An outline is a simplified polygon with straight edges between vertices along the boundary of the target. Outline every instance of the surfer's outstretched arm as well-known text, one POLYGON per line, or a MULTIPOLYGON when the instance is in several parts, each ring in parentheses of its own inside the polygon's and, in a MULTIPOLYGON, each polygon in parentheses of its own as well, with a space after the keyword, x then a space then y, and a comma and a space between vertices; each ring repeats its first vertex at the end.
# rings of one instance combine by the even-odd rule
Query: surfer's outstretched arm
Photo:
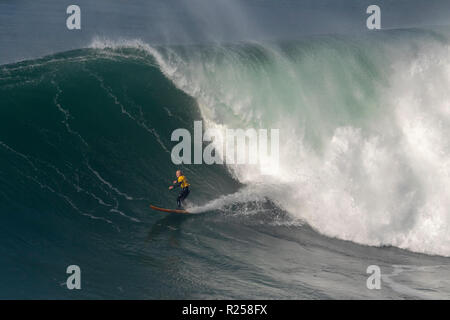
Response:
POLYGON ((181 186, 182 182, 180 182, 174 181, 173 185, 171 186, 169 186, 169 190, 175 189, 181 186))

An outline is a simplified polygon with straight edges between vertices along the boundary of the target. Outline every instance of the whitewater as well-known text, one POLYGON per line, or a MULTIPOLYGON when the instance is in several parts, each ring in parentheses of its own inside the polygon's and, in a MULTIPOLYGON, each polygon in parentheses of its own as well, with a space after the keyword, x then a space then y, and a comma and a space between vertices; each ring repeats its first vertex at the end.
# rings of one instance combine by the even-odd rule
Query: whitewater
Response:
POLYGON ((406 31, 401 35, 396 33, 377 36, 367 39, 349 39, 324 36, 293 44, 256 44, 227 46, 167 48, 152 47, 138 40, 114 42, 96 39, 90 47, 100 49, 130 47, 145 51, 152 55, 165 75, 179 88, 197 100, 204 121, 211 128, 281 128, 280 170, 275 176, 266 171, 262 172, 253 166, 227 165, 230 171, 241 183, 259 186, 254 191, 258 197, 268 197, 295 218, 306 222, 319 232, 328 236, 374 246, 393 246, 427 254, 450 255, 450 145, 449 141, 450 119, 450 48, 448 39, 438 33, 421 31, 406 31))

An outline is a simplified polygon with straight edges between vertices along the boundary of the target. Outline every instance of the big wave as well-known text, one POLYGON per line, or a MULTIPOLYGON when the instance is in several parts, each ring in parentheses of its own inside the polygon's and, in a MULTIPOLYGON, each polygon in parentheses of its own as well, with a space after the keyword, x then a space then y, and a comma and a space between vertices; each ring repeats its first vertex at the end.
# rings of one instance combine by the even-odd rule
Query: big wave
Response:
MULTIPOLYGON (((374 246, 394 246, 417 252, 450 256, 450 250, 450 145, 449 140, 450 132, 450 48, 448 39, 444 34, 415 30, 386 32, 372 37, 347 37, 323 36, 292 43, 264 44, 258 43, 229 45, 168 47, 154 47, 139 41, 115 41, 95 40, 90 47, 100 50, 117 50, 124 47, 133 47, 151 55, 164 73, 177 87, 196 99, 203 119, 209 128, 280 128, 280 166, 276 174, 259 171, 254 166, 228 165, 229 172, 242 184, 258 186, 252 190, 260 197, 267 197, 296 219, 306 222, 319 232, 328 236, 374 246)), ((203 208, 220 205, 216 200, 203 208)), ((243 200, 249 192, 243 192, 243 200)))

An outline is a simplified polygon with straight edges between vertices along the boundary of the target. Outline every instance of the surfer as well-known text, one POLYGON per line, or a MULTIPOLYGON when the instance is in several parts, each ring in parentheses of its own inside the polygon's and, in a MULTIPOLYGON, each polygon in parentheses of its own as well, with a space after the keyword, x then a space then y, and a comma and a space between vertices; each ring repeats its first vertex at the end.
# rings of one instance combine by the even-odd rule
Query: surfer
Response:
POLYGON ((189 187, 190 185, 181 170, 177 170, 176 173, 177 180, 173 181, 173 185, 169 186, 169 190, 175 189, 176 188, 180 186, 181 190, 177 198, 177 204, 178 208, 182 208, 182 202, 186 199, 190 192, 189 187))

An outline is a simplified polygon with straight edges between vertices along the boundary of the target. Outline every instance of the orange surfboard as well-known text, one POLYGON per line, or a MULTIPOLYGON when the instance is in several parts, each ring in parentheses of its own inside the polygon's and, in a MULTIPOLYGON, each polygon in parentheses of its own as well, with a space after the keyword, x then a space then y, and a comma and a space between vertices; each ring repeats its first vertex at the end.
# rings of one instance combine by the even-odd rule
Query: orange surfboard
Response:
POLYGON ((158 211, 170 213, 188 214, 189 212, 185 210, 175 209, 170 209, 162 208, 151 205, 150 204, 150 208, 151 208, 158 211))

